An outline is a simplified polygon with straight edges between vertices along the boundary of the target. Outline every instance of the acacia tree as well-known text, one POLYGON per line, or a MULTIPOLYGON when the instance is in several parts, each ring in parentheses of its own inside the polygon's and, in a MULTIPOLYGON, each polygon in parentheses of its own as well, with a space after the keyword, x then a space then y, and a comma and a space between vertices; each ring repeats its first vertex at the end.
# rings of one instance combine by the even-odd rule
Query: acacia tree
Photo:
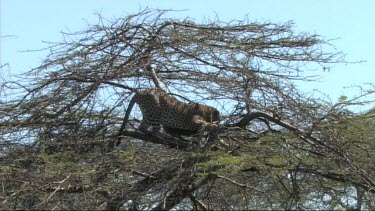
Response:
MULTIPOLYGON (((308 70, 323 70, 343 61, 343 54, 334 50, 329 43, 314 34, 294 33, 292 23, 279 24, 251 22, 247 20, 223 22, 217 19, 200 24, 188 18, 183 20, 167 18, 168 11, 144 10, 137 14, 109 21, 99 16, 98 24, 90 25, 84 31, 64 35, 62 42, 52 43, 48 49, 50 53, 41 65, 27 73, 22 81, 8 81, 6 89, 13 94, 1 107, 1 161, 0 173, 2 178, 1 201, 3 209, 172 209, 301 209, 374 208, 375 167, 374 152, 374 110, 359 114, 350 111, 349 106, 371 103, 361 100, 373 93, 374 87, 364 90, 361 96, 353 99, 342 97, 338 103, 333 104, 313 95, 302 94, 294 85, 295 81, 309 81, 314 79, 308 70), (113 148, 127 105, 136 89, 148 89, 160 86, 184 102, 192 101, 213 106, 220 110, 222 119, 218 137, 226 143, 212 148, 191 147, 188 141, 168 136, 145 134, 137 130, 141 112, 134 111, 126 131, 123 144, 113 148)), ((183 137, 190 140, 206 138, 206 136, 183 137)))

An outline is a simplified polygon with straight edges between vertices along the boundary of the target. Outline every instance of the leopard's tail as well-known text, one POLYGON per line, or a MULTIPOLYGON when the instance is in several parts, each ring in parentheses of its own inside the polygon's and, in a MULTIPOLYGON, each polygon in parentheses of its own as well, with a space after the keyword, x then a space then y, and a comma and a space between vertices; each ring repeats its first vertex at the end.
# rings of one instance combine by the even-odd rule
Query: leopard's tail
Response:
POLYGON ((122 135, 126 125, 129 119, 130 114, 133 107, 134 107, 136 96, 138 94, 135 94, 129 103, 128 107, 126 111, 125 116, 124 118, 118 134, 118 139, 116 145, 116 146, 120 145, 121 141, 121 135, 122 135))

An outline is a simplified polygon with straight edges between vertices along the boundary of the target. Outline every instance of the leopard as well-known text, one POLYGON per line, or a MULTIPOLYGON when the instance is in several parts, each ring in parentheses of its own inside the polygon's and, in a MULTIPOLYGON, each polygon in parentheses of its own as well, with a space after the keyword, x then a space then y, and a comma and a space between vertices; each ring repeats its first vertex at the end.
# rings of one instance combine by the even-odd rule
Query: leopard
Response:
POLYGON ((220 121, 220 113, 216 108, 206 105, 192 102, 186 103, 180 101, 170 94, 161 89, 147 89, 143 90, 136 90, 136 93, 130 101, 121 127, 119 131, 117 146, 120 144, 122 133, 128 121, 132 109, 135 103, 138 105, 141 111, 143 118, 140 125, 139 130, 146 133, 155 133, 160 132, 161 128, 163 128, 164 132, 172 136, 180 138, 182 135, 191 136, 198 133, 203 128, 208 125, 218 125, 220 121))

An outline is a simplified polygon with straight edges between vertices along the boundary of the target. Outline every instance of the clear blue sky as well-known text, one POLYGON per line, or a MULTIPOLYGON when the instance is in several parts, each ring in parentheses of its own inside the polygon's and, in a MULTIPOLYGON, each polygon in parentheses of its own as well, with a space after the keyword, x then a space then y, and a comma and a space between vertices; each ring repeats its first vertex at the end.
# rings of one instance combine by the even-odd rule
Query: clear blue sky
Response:
POLYGON ((218 15, 221 20, 243 19, 246 14, 253 21, 270 21, 276 23, 281 23, 291 20, 295 22, 296 31, 303 32, 317 33, 327 39, 341 38, 332 42, 339 50, 346 53, 348 61, 367 60, 363 63, 350 65, 337 65, 329 72, 321 72, 322 76, 320 83, 312 83, 304 85, 303 89, 307 91, 316 88, 326 93, 334 100, 341 95, 351 95, 344 87, 368 82, 375 83, 375 11, 375 0, 358 0, 354 1, 334 0, 235 0, 228 1, 212 0, 190 0, 186 1, 168 0, 37 0, 1 0, 1 30, 3 38, 1 38, 1 64, 9 63, 9 68, 5 75, 11 75, 29 70, 39 64, 44 57, 46 53, 36 52, 22 53, 26 50, 40 49, 48 46, 41 41, 61 41, 60 31, 75 31, 84 29, 86 22, 97 24, 97 17, 94 13, 98 12, 109 19, 137 12, 142 8, 186 10, 185 11, 171 14, 180 17, 188 16, 198 21, 218 15))

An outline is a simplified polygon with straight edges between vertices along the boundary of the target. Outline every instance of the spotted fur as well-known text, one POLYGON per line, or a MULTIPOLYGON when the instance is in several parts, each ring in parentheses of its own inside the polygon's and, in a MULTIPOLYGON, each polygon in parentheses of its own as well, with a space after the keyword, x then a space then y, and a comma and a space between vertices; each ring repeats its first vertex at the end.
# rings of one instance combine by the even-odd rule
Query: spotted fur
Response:
POLYGON ((137 92, 130 102, 119 134, 120 136, 126 125, 132 108, 136 102, 139 106, 143 116, 143 119, 141 123, 140 130, 144 132, 149 132, 149 127, 151 127, 152 132, 159 132, 162 126, 165 132, 173 136, 190 135, 195 134, 206 125, 210 123, 218 123, 220 120, 220 114, 218 110, 210 106, 194 103, 184 103, 179 101, 175 98, 164 91, 159 89, 152 89, 148 90, 142 90, 137 92))

